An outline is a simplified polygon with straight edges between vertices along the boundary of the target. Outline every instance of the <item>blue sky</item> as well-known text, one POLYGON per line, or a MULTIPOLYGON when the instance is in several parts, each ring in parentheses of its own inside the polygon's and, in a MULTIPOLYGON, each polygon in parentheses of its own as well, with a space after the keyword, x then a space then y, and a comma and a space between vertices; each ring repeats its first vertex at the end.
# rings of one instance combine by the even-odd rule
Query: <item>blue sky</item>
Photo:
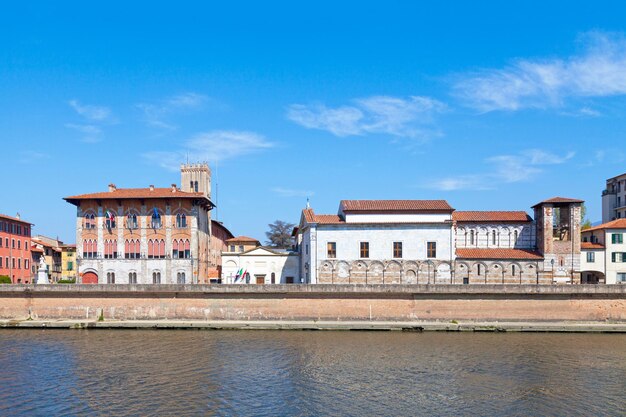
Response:
POLYGON ((115 2, 87 5, 82 2, 3 4, 0 14, 0 140, 3 158, 3 195, 0 212, 21 216, 37 225, 34 231, 74 242, 74 207, 61 200, 64 196, 105 190, 110 181, 121 187, 168 186, 181 180, 176 166, 187 159, 209 161, 219 188, 217 216, 235 233, 264 239, 268 223, 280 219, 297 223, 308 196, 317 213, 335 213, 340 199, 446 199, 458 210, 526 210, 540 200, 557 195, 586 199, 591 221, 600 220, 600 195, 606 178, 626 172, 626 6, 621 2, 480 2, 317 2, 296 5, 291 2, 208 4, 204 3, 115 2))

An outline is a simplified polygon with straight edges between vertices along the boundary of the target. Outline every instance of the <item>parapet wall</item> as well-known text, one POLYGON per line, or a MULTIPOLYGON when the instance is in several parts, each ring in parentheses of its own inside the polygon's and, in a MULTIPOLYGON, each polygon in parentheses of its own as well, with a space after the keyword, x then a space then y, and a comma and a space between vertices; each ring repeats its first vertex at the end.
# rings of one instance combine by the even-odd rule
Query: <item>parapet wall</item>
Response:
POLYGON ((626 285, 567 285, 553 286, 531 285, 161 285, 57 285, 43 286, 21 285, 0 285, 0 319, 90 319, 141 320, 263 320, 408 321, 415 320, 537 321, 557 321, 626 322, 626 285))

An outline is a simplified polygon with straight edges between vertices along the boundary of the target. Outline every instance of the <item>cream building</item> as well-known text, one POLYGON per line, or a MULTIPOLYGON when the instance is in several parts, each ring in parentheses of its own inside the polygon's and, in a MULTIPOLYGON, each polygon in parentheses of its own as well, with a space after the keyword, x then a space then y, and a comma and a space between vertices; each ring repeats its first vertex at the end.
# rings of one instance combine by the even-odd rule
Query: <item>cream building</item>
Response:
POLYGON ((620 218, 582 231, 582 242, 581 267, 583 283, 595 284, 599 283, 614 284, 626 284, 626 219, 620 218))
POLYGON ((222 283, 229 284, 288 284, 299 283, 298 258, 298 254, 294 252, 283 251, 261 246, 253 247, 243 251, 239 251, 239 247, 235 245, 235 252, 222 252, 222 283))

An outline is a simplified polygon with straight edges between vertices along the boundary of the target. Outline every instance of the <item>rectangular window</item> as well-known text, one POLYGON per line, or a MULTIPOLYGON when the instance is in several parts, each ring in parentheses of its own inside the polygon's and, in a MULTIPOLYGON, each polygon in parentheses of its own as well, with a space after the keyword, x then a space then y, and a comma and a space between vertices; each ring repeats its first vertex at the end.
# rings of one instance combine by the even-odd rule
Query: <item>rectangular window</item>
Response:
POLYGON ((624 284, 626 284, 626 273, 617 273, 617 283, 624 284))
POLYGON ((626 262, 626 253, 622 252, 613 252, 611 258, 613 259, 611 259, 613 263, 617 263, 626 262))
POLYGON ((245 246, 241 245, 239 247, 239 252, 243 252, 244 251, 244 247, 245 246))
POLYGON ((72 261, 68 261, 67 264, 67 269, 68 271, 72 271, 73 269, 73 263, 72 261))
POLYGON ((587 252, 587 261, 588 263, 592 263, 595 262, 595 253, 593 252, 587 252))
POLYGON ((235 252, 235 245, 231 245, 230 248, 230 252, 235 252))
POLYGON ((436 258, 436 242, 427 242, 427 258, 436 258))
POLYGON ((327 245, 327 257, 330 258, 336 258, 336 242, 328 242, 327 245))
POLYGON ((360 242, 360 257, 363 258, 369 258, 369 242, 360 242))
POLYGON ((613 233, 612 236, 612 243, 615 244, 622 244, 623 242, 623 234, 619 233, 613 233))
POLYGON ((402 242, 393 242, 393 257, 396 258, 402 258, 402 242))

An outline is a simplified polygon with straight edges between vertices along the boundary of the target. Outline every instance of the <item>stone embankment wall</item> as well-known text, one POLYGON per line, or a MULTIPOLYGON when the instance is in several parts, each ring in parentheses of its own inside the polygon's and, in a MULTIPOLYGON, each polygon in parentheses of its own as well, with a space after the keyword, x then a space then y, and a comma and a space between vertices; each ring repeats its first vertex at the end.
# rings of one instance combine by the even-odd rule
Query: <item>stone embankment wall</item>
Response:
POLYGON ((55 285, 42 286, 22 285, 0 285, 0 319, 80 319, 145 320, 165 319, 174 320, 368 320, 405 321, 415 320, 538 321, 595 321, 626 322, 626 285, 570 285, 554 286, 518 285, 269 285, 55 285))

